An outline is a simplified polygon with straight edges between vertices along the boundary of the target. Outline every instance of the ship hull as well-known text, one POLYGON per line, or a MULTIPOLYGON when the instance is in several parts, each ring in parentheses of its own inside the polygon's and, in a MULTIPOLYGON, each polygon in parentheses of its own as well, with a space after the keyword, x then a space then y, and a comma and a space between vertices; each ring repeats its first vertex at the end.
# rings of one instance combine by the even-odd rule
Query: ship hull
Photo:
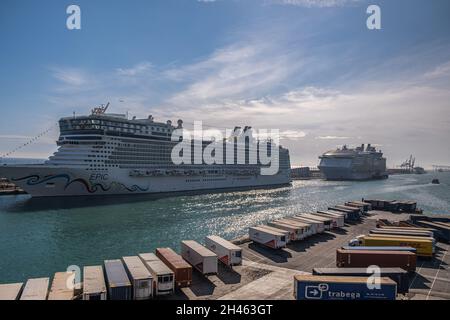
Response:
POLYGON ((101 171, 92 171, 81 168, 54 166, 38 165, 34 166, 0 166, 0 176, 6 178, 24 190, 33 197, 53 197, 70 196, 149 194, 192 191, 223 189, 256 188, 289 184, 291 180, 289 173, 285 171, 276 175, 267 176, 259 175, 248 175, 244 176, 226 175, 164 176, 138 177, 130 176, 130 170, 117 168, 101 171))
POLYGON ((333 167, 319 167, 322 174, 326 180, 335 181, 345 181, 343 180, 358 181, 371 180, 388 178, 387 173, 383 173, 361 172, 354 172, 351 168, 333 167))

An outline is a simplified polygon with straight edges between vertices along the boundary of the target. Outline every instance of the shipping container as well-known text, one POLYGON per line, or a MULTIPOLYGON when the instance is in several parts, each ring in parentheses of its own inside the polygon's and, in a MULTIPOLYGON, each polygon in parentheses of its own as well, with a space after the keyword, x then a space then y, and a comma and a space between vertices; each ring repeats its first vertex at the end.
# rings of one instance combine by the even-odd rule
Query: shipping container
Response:
POLYGON ((266 246, 274 249, 278 249, 286 246, 286 237, 284 233, 276 232, 266 229, 258 227, 249 227, 249 237, 252 241, 266 246))
POLYGON ((25 286, 22 292, 20 300, 46 300, 48 294, 49 280, 51 280, 47 277, 43 277, 45 278, 40 278, 30 279, 26 282, 25 286))
POLYGON ((174 272, 166 265, 153 253, 142 253, 138 255, 152 275, 154 288, 153 289, 153 295, 161 295, 172 294, 174 291, 174 283, 175 285, 174 276, 174 272))
POLYGON ((290 243, 291 241, 291 232, 286 230, 273 227, 266 225, 260 225, 256 226, 258 227, 272 231, 284 234, 286 238, 286 243, 290 243))
POLYGON ((330 209, 326 210, 319 210, 316 212, 323 213, 331 214, 344 218, 344 221, 347 215, 345 212, 337 211, 333 210, 328 210, 330 209))
POLYGON ((412 231, 403 230, 383 229, 378 228, 368 231, 372 234, 387 234, 405 236, 422 237, 430 239, 434 239, 433 233, 428 231, 422 232, 424 231, 416 231, 412 230, 412 231))
POLYGON ((375 265, 381 268, 390 268, 395 267, 404 269, 410 272, 415 272, 416 268, 416 254, 404 251, 379 251, 349 250, 337 249, 336 254, 336 266, 342 268, 354 267, 357 268, 366 268, 370 266, 375 265))
POLYGON ((292 224, 288 224, 280 222, 273 221, 269 221, 267 225, 278 229, 280 229, 285 230, 290 232, 290 237, 291 235, 290 241, 296 241, 301 240, 305 238, 305 234, 303 233, 301 228, 292 224))
POLYGON ((57 272, 54 276, 51 287, 48 297, 48 300, 73 300, 75 296, 75 272, 57 272))
POLYGON ((359 221, 361 217, 361 215, 358 211, 354 210, 350 210, 342 208, 341 208, 334 206, 336 207, 328 207, 328 211, 329 210, 340 212, 343 212, 347 214, 346 217, 347 220, 352 221, 359 221))
POLYGON ((316 214, 324 217, 328 217, 333 219, 333 226, 336 228, 340 228, 344 226, 345 224, 345 219, 343 215, 341 215, 326 211, 319 211, 316 214))
POLYGON ((109 300, 132 300, 132 285, 128 277, 127 273, 123 264, 119 258, 114 260, 104 260, 104 266, 108 291, 108 296, 109 300))
POLYGON ((289 219, 300 222, 312 224, 312 229, 313 227, 314 234, 321 233, 325 232, 325 228, 324 223, 319 221, 307 218, 301 215, 295 215, 297 216, 292 216, 287 219, 289 219))
POLYGON ((436 243, 436 239, 435 239, 431 237, 427 237, 413 236, 408 235, 390 234, 384 234, 372 233, 366 236, 376 238, 387 238, 400 239, 419 240, 423 240, 430 241, 431 243, 432 251, 434 254, 436 243))
MULTIPOLYGON (((415 231, 427 231, 432 232, 435 230, 431 228, 420 227, 416 227, 403 225, 399 226, 391 226, 381 225, 377 227, 377 228, 385 230, 396 230, 415 231)), ((402 223, 406 223, 404 222, 399 222, 402 223)))
POLYGON ((413 247, 390 246, 344 246, 340 248, 346 250, 361 250, 382 251, 408 251, 413 253, 417 253, 417 249, 413 247))
POLYGON ((217 255, 219 260, 223 263, 228 266, 241 265, 242 263, 242 248, 218 236, 213 235, 205 237, 205 246, 217 255))
POLYGON ((157 248, 155 252, 157 257, 159 258, 174 272, 175 282, 178 287, 190 286, 192 282, 192 266, 187 262, 178 254, 170 248, 157 248))
POLYGON ((333 220, 330 218, 326 218, 316 215, 308 213, 306 213, 299 215, 299 216, 303 217, 317 221, 322 222, 324 226, 325 230, 331 230, 333 227, 333 220))
POLYGON ((83 268, 83 300, 106 300, 106 290, 105 277, 103 273, 103 269, 102 266, 89 266, 83 268))
POLYGON ((434 248, 432 240, 406 238, 402 237, 386 236, 387 237, 372 235, 374 236, 361 236, 357 238, 360 245, 374 247, 372 246, 382 247, 386 246, 391 247, 411 247, 416 248, 417 251, 416 254, 421 257, 432 257, 434 252, 434 248))
POLYGON ((153 295, 153 278, 149 270, 138 256, 127 256, 122 258, 123 262, 129 278, 132 284, 132 298, 135 300, 146 300, 150 299, 153 295))
POLYGON ((369 288, 368 283, 368 277, 353 277, 331 276, 303 275, 296 275, 294 278, 294 297, 298 300, 395 300, 397 293, 397 285, 395 281, 384 277, 380 279, 380 288, 369 288))
POLYGON ((302 222, 298 220, 292 219, 289 218, 291 217, 287 217, 278 220, 274 220, 273 222, 280 223, 288 225, 291 225, 299 229, 302 234, 302 237, 305 238, 317 233, 316 226, 316 224, 312 222, 302 222))
POLYGON ((439 239, 446 242, 450 242, 450 227, 448 227, 444 225, 428 221, 420 220, 418 220, 414 223, 428 228, 432 228, 436 230, 435 235, 439 239))
POLYGON ((341 209, 348 210, 359 213, 360 214, 364 213, 363 212, 363 209, 360 207, 353 206, 341 205, 336 205, 335 208, 341 209))
POLYGON ((351 202, 346 202, 345 205, 350 206, 355 206, 363 209, 364 212, 368 212, 368 211, 372 210, 372 208, 371 204, 365 202, 357 201, 349 201, 351 202))
POLYGON ((11 284, 0 284, 0 300, 18 300, 21 294, 23 286, 23 283, 13 283, 11 284))
MULTIPOLYGON (((367 277, 374 276, 374 273, 366 268, 313 268, 313 275, 324 276, 333 276, 358 277, 367 277)), ((396 282, 397 286, 397 293, 401 294, 405 294, 409 292, 409 285, 410 283, 408 271, 400 268, 381 268, 379 271, 378 276, 382 277, 386 277, 396 282)))
POLYGON ((328 210, 324 210, 327 212, 337 214, 343 215, 345 221, 348 220, 352 220, 348 218, 349 214, 350 216, 351 214, 352 213, 341 211, 330 209, 326 209, 328 210))
POLYGON ((218 256, 213 252, 197 242, 193 240, 182 240, 181 243, 181 254, 184 259, 200 272, 203 274, 217 274, 218 270, 218 256))

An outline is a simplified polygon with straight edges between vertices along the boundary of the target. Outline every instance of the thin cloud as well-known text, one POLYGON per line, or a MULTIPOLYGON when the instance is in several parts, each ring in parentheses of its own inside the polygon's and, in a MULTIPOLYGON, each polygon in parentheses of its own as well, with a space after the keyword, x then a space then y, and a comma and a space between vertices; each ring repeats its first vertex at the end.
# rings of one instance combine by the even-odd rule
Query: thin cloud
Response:
POLYGON ((253 95, 259 96, 275 87, 280 83, 286 80, 303 65, 300 59, 296 60, 293 53, 280 53, 272 45, 257 43, 245 45, 238 43, 216 51, 204 60, 197 63, 179 68, 174 68, 165 72, 166 78, 177 81, 189 83, 185 89, 175 94, 167 101, 171 104, 182 106, 189 106, 201 103, 223 101, 227 99, 241 99, 253 95))
POLYGON ((74 87, 80 87, 86 85, 89 81, 88 75, 84 71, 74 68, 65 68, 55 67, 51 68, 53 77, 62 83, 62 84, 74 87))
POLYGON ((447 62, 436 67, 433 70, 426 73, 424 74, 425 78, 431 79, 435 78, 446 77, 450 76, 450 61, 447 62))
POLYGON ((134 76, 150 71, 152 68, 152 64, 149 62, 141 62, 130 68, 118 68, 116 71, 118 75, 125 76, 134 76))

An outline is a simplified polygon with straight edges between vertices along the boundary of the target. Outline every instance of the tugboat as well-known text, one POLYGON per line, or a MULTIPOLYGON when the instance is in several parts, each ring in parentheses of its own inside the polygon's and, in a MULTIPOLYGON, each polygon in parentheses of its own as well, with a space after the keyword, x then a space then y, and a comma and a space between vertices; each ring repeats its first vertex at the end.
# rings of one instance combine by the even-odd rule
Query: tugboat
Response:
POLYGON ((432 180, 432 184, 440 184, 440 183, 439 179, 436 179, 436 178, 432 180))

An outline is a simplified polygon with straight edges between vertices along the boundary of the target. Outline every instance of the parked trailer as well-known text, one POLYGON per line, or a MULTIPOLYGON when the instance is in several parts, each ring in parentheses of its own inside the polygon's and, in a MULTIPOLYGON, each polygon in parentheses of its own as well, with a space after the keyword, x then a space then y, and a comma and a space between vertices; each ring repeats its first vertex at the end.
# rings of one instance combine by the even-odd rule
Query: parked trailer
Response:
POLYGON ((399 224, 399 226, 383 225, 379 225, 377 228, 389 230, 400 230, 419 231, 428 231, 432 232, 435 230, 432 228, 428 228, 415 225, 404 221, 400 221, 399 224))
POLYGON ((349 214, 352 214, 349 212, 347 212, 330 209, 328 209, 324 211, 328 212, 341 215, 344 217, 344 220, 349 220, 348 217, 349 214))
POLYGON ((431 242, 432 244, 433 253, 434 253, 436 241, 435 238, 431 237, 415 236, 408 235, 390 234, 382 234, 372 233, 368 235, 368 236, 376 238, 389 238, 404 239, 406 238, 410 240, 426 240, 431 242))
POLYGON ((369 232, 372 234, 387 234, 398 235, 409 236, 420 237, 433 238, 434 240, 433 232, 425 231, 427 232, 417 231, 397 230, 389 229, 389 230, 377 228, 375 229, 371 229, 369 232))
POLYGON ((417 253, 417 249, 413 247, 390 246, 389 246, 342 246, 341 249, 348 250, 357 250, 378 251, 408 251, 413 253, 417 253))
POLYGON ((404 269, 410 272, 415 272, 416 268, 416 254, 411 252, 399 251, 379 251, 349 250, 337 249, 336 254, 336 266, 340 268, 358 267, 365 268, 375 265, 381 268, 387 268, 396 267, 404 269))
POLYGON ((132 298, 135 300, 146 300, 150 299, 153 295, 153 278, 150 272, 138 256, 126 256, 122 257, 128 276, 132 284, 132 298))
POLYGON ((314 213, 313 214, 313 215, 318 217, 327 218, 331 220, 331 229, 338 228, 338 218, 336 216, 332 216, 318 212, 314 213))
POLYGON ((352 216, 350 215, 360 216, 360 209, 358 208, 352 207, 354 208, 344 208, 336 206, 332 206, 334 207, 328 207, 328 210, 332 210, 338 212, 344 213, 346 216, 346 218, 350 218, 352 216))
POLYGON ((310 219, 300 215, 295 215, 297 216, 292 216, 286 219, 292 220, 300 222, 307 223, 311 224, 314 229, 314 234, 318 233, 322 233, 326 230, 325 229, 324 223, 316 220, 310 219))
POLYGON ((325 218, 317 215, 311 214, 307 213, 309 214, 302 214, 299 216, 303 216, 309 219, 315 220, 323 223, 324 225, 325 230, 331 230, 333 227, 333 220, 330 218, 325 218))
POLYGON ((420 220, 418 220, 414 223, 425 227, 436 229, 434 230, 438 231, 435 234, 438 238, 444 241, 449 242, 450 242, 450 227, 432 222, 428 221, 420 220))
MULTIPOLYGON (((404 225, 400 226, 391 226, 382 225, 378 226, 379 229, 388 230, 396 230, 415 231, 423 231, 434 232, 434 229, 430 228, 421 227, 407 226, 404 225)), ((404 222, 399 222, 402 223, 404 222)))
POLYGON ((157 257, 161 259, 174 273, 176 286, 181 287, 190 286, 192 282, 192 266, 187 263, 182 257, 170 248, 157 248, 155 252, 157 257))
POLYGON ((268 225, 278 229, 289 231, 291 236, 290 240, 292 241, 296 241, 304 239, 306 237, 304 233, 302 231, 301 227, 296 226, 293 224, 288 224, 280 222, 274 221, 270 221, 272 222, 268 222, 268 225))
POLYGON ((51 287, 48 297, 48 300, 73 300, 75 296, 75 272, 57 272, 54 276, 51 287))
POLYGON ((266 246, 271 248, 276 249, 282 248, 286 246, 286 237, 284 233, 277 232, 269 230, 264 228, 258 227, 249 227, 249 237, 252 241, 266 246))
MULTIPOLYGON (((351 277, 369 277, 375 275, 366 268, 314 268, 312 274, 320 276, 328 276, 351 277)), ((381 268, 378 276, 382 277, 386 277, 396 282, 397 286, 397 292, 400 294, 405 294, 409 292, 409 283, 410 285, 409 275, 407 271, 403 269, 399 268, 381 268)))
POLYGON ((18 300, 21 294, 23 286, 23 283, 13 283, 11 284, 0 284, 0 299, 1 301, 8 300, 18 300))
POLYGON ((343 212, 347 214, 346 219, 352 221, 356 221, 360 220, 361 216, 359 212, 355 210, 351 210, 335 207, 328 207, 328 210, 338 211, 339 212, 343 212))
POLYGON ((365 202, 359 201, 351 201, 344 204, 347 206, 353 206, 357 207, 362 208, 364 212, 368 212, 368 211, 372 210, 372 208, 371 204, 365 202))
POLYGON ((274 222, 281 223, 294 226, 295 227, 300 229, 302 233, 302 237, 305 238, 317 233, 316 227, 315 223, 311 222, 303 222, 298 220, 292 219, 291 220, 289 216, 285 218, 272 221, 274 222))
POLYGON ((46 300, 48 294, 49 280, 51 280, 47 277, 43 277, 45 278, 41 278, 29 279, 26 283, 21 295, 20 300, 46 300))
POLYGON ((138 255, 144 264, 148 269, 152 275, 153 281, 153 295, 161 295, 172 294, 174 291, 174 272, 166 265, 153 253, 142 253, 138 255))
POLYGON ((397 293, 397 283, 389 278, 384 277, 380 279, 380 289, 372 289, 367 285, 368 277, 354 277, 332 276, 302 275, 296 275, 294 278, 294 298, 298 300, 395 300, 397 293))
POLYGON ((205 243, 206 247, 217 255, 219 260, 223 263, 228 266, 241 265, 242 263, 242 248, 218 236, 213 235, 205 237, 205 243))
POLYGON ((108 290, 108 295, 110 300, 132 300, 132 285, 128 277, 127 273, 123 264, 119 258, 114 260, 105 260, 104 265, 108 290))
POLYGON ((334 222, 336 228, 340 228, 344 226, 345 224, 345 220, 343 215, 336 214, 328 211, 318 211, 317 214, 318 215, 332 218, 334 222))
POLYGON ((288 224, 292 224, 292 225, 301 227, 304 231, 305 237, 306 238, 313 235, 314 234, 318 233, 318 228, 320 227, 320 223, 315 221, 308 221, 304 219, 300 220, 301 219, 294 219, 294 217, 287 217, 274 221, 288 224))
POLYGON ((193 240, 183 240, 181 243, 181 251, 182 257, 196 269, 203 274, 217 274, 218 270, 218 257, 215 253, 193 240))
POLYGON ((433 257, 434 249, 432 241, 423 239, 417 239, 405 237, 396 237, 392 236, 388 237, 365 236, 361 236, 357 238, 359 245, 366 246, 400 246, 413 247, 417 250, 416 255, 423 257, 433 257))
POLYGON ((291 242, 291 238, 292 236, 291 232, 283 229, 273 227, 266 225, 259 225, 258 227, 272 231, 282 233, 285 235, 286 239, 286 243, 290 243, 291 242))
POLYGON ((334 207, 339 208, 341 209, 353 211, 358 213, 361 214, 363 213, 363 209, 360 207, 353 206, 341 205, 339 205, 339 204, 334 207))
POLYGON ((103 270, 102 266, 85 266, 83 269, 83 300, 107 300, 107 294, 106 287, 103 270))

